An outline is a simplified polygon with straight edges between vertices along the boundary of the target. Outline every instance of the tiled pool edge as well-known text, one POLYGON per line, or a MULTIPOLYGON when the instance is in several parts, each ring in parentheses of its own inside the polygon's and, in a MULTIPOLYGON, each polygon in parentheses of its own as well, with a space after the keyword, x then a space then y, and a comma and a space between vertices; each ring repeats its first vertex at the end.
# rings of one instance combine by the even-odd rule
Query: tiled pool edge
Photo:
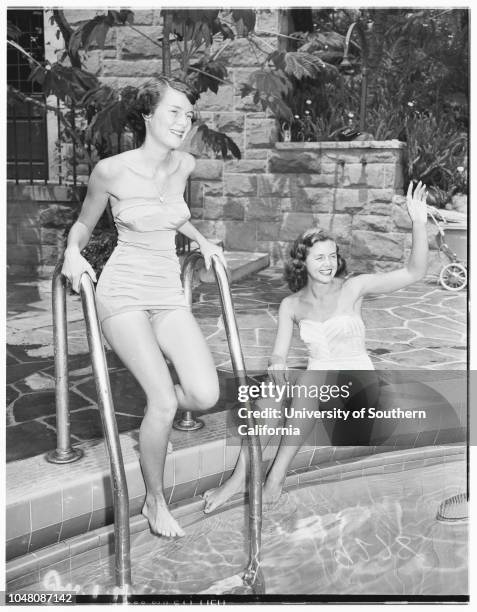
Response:
MULTIPOLYGON (((109 524, 113 519, 109 461, 103 440, 84 444, 85 456, 80 462, 58 466, 47 463, 43 455, 7 464, 7 526, 6 543, 7 561, 15 558, 109 524)), ((226 412, 203 415, 206 426, 203 430, 189 434, 175 431, 172 436, 174 451, 167 456, 164 478, 165 492, 170 505, 202 494, 207 489, 217 486, 228 477, 236 462, 241 440, 227 437, 226 412)), ((425 432, 431 434, 422 439, 417 435, 398 436, 393 439, 393 446, 314 446, 316 439, 310 438, 297 454, 291 466, 292 471, 319 465, 321 469, 332 461, 340 463, 352 461, 364 455, 378 454, 401 447, 408 448, 463 440, 442 432, 425 432)), ((138 446, 138 431, 132 431, 120 436, 132 516, 140 513, 145 494, 144 485, 139 465, 138 446)), ((264 471, 269 466, 274 448, 271 444, 264 452, 264 471)))
MULTIPOLYGON (((381 474, 417 468, 444 461, 453 461, 465 458, 467 447, 459 444, 422 447, 364 456, 333 461, 325 465, 310 464, 290 471, 285 483, 285 488, 289 490, 297 487, 372 474, 381 474)), ((6 580, 9 588, 22 588, 40 580, 40 572, 55 563, 61 563, 75 558, 77 564, 79 555, 85 564, 89 562, 88 554, 96 554, 93 550, 98 549, 105 544, 113 545, 113 525, 110 524, 90 532, 84 533, 72 538, 67 542, 61 542, 14 559, 6 564, 6 580)), ((171 509, 174 516, 181 519, 181 523, 185 526, 194 522, 202 515, 203 501, 196 497, 173 505, 171 509)), ((135 534, 139 534, 148 528, 146 520, 140 515, 131 518, 131 542, 134 543, 135 534)), ((239 494, 215 512, 219 512, 244 502, 244 496, 239 494)))
MULTIPOLYGON (((7 560, 95 529, 112 522, 112 494, 110 482, 110 466, 104 441, 94 441, 80 446, 85 449, 85 457, 77 463, 58 465, 49 464, 43 455, 7 464, 6 545, 7 560)), ((220 414, 207 415, 209 429, 201 436, 183 436, 177 448, 167 455, 164 477, 166 495, 168 503, 174 503, 201 493, 208 488, 218 485, 224 474, 234 466, 239 449, 226 450, 225 437, 221 431, 224 419, 220 414), (215 435, 215 439, 206 439, 215 435)), ((137 431, 119 435, 128 487, 131 517, 140 512, 145 493, 144 484, 140 469, 137 438, 137 431)))

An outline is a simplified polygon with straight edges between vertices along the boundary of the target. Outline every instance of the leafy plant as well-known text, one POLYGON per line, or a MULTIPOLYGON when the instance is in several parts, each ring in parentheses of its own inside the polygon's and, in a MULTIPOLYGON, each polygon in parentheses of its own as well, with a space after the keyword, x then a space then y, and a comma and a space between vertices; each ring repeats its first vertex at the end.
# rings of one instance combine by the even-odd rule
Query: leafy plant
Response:
MULTIPOLYGON (((348 121, 349 113, 358 114, 362 80, 361 67, 366 59, 369 69, 366 128, 377 139, 398 138, 408 142, 410 150, 408 168, 410 178, 425 179, 446 192, 455 187, 457 166, 467 168, 467 145, 462 143, 468 127, 468 11, 461 9, 377 9, 313 9, 313 32, 296 32, 291 35, 294 50, 271 50, 242 87, 241 96, 248 96, 263 110, 272 113, 294 138, 304 140, 338 138, 348 121), (342 74, 339 70, 349 25, 359 19, 363 23, 368 51, 354 38, 350 39, 348 59, 354 75, 342 74)), ((133 10, 109 10, 75 29, 67 22, 63 11, 55 9, 52 17, 65 39, 65 54, 54 64, 32 62, 32 76, 47 93, 55 93, 68 108, 59 117, 66 137, 83 147, 88 160, 109 155, 117 150, 118 134, 129 130, 140 139, 142 123, 131 111, 136 93, 133 88, 113 89, 101 84, 97 78, 83 69, 83 59, 90 49, 103 46, 110 27, 135 28, 133 10), (78 126, 77 116, 82 118, 84 126, 78 126)), ((221 57, 222 52, 236 37, 245 37, 250 45, 260 48, 260 40, 254 33, 256 15, 254 10, 163 9, 163 39, 148 38, 161 49, 164 73, 171 73, 171 55, 176 63, 176 74, 188 80, 199 92, 219 92, 222 85, 229 84, 227 63, 221 57)), ((239 157, 240 151, 228 136, 199 123, 194 129, 192 141, 198 152, 212 151, 213 155, 239 157)), ((19 37, 15 28, 8 27, 10 45, 19 37)), ((9 88, 9 96, 17 100, 26 96, 9 88)))
POLYGON ((269 109, 278 118, 291 118, 292 112, 284 100, 284 97, 292 91, 292 83, 283 72, 279 70, 260 69, 255 71, 250 75, 249 82, 241 87, 241 94, 242 98, 248 95, 252 94, 254 103, 260 105, 263 111, 269 109))
POLYGON ((369 76, 365 130, 378 139, 399 139, 408 143, 409 153, 406 169, 410 178, 425 181, 447 195, 453 191, 466 189, 467 147, 468 113, 468 11, 449 9, 379 9, 352 11, 340 9, 322 9, 313 11, 314 31, 309 33, 297 32, 293 34, 299 51, 314 54, 335 69, 295 82, 286 99, 293 114, 291 125, 292 138, 299 140, 328 140, 337 137, 346 124, 351 110, 357 116, 360 103, 362 78, 361 69, 365 60, 369 68, 369 76), (351 23, 360 18, 363 23, 368 46, 368 57, 357 39, 351 38, 348 58, 353 75, 338 73, 338 68, 343 58, 345 36, 351 23), (464 168, 463 172, 457 172, 456 168, 464 168))
MULTIPOLYGON (((69 139, 74 135, 75 146, 83 149, 83 153, 91 167, 95 159, 105 157, 118 152, 118 143, 123 132, 132 132, 133 138, 127 138, 130 142, 142 140, 144 127, 135 110, 137 88, 127 87, 118 90, 102 84, 97 77, 84 69, 83 61, 90 49, 104 46, 108 32, 113 27, 129 27, 134 29, 134 13, 130 10, 109 10, 104 14, 98 15, 74 29, 65 18, 64 11, 55 9, 51 18, 57 25, 65 41, 65 51, 56 63, 38 63, 23 49, 18 49, 29 58, 32 68, 30 79, 38 83, 46 95, 55 94, 63 103, 66 109, 54 111, 59 115, 65 137, 69 139)), ((220 18, 219 10, 166 10, 161 12, 178 49, 180 68, 176 75, 186 80, 201 94, 209 90, 217 93, 219 85, 227 82, 227 67, 217 59, 222 47, 212 55, 210 46, 220 38, 225 45, 237 35, 243 36, 248 34, 255 24, 255 12, 246 10, 234 10, 229 13, 236 32, 220 18)), ((194 143, 198 151, 209 150, 222 157, 234 156, 240 158, 240 151, 230 137, 209 128, 195 129, 194 143)), ((27 98, 13 88, 8 88, 11 100, 27 98)), ((18 36, 17 29, 12 26, 8 30, 11 45, 18 36)), ((163 45, 169 49, 171 40, 157 42, 150 38, 158 47, 158 53, 163 45)), ((163 52, 164 73, 170 73, 170 68, 163 52)))
POLYGON ((204 122, 197 127, 195 129, 191 138, 191 147, 198 153, 202 153, 207 148, 211 149, 215 154, 226 158, 229 152, 239 160, 241 156, 240 150, 232 139, 224 133, 211 129, 204 122))
POLYGON ((111 27, 121 25, 132 24, 134 19, 134 13, 130 10, 108 10, 106 15, 97 15, 90 20, 79 26, 76 30, 72 31, 69 37, 67 54, 70 56, 77 56, 80 50, 87 52, 91 47, 95 46, 103 48, 105 43, 106 37, 111 27))
POLYGON ((454 124, 446 118, 438 119, 433 113, 416 117, 409 121, 407 128, 407 162, 406 166, 408 179, 418 179, 447 193, 452 194, 454 181, 459 174, 457 169, 461 167, 465 168, 467 164, 467 134, 463 132, 456 132, 454 124))
POLYGON ((241 97, 252 95, 254 103, 260 105, 263 111, 270 110, 278 120, 292 122, 294 115, 292 97, 296 94, 297 82, 312 79, 319 79, 328 80, 330 75, 337 71, 334 67, 319 57, 305 51, 289 52, 274 50, 266 58, 261 67, 250 75, 249 82, 243 85, 241 89, 241 97))

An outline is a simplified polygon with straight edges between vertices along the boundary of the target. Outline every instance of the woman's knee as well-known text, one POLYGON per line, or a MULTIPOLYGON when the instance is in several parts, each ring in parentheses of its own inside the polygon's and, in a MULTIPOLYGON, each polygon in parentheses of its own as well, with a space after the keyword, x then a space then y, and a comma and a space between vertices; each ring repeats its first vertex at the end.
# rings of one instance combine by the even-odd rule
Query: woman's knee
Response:
POLYGON ((188 389, 185 393, 188 404, 193 407, 194 410, 200 411, 204 411, 213 407, 216 405, 219 399, 219 387, 218 380, 214 381, 211 381, 207 384, 196 385, 192 388, 188 389))
POLYGON ((153 394, 147 394, 146 414, 167 422, 172 421, 174 418, 178 408, 178 401, 175 393, 170 394, 157 393, 153 394))

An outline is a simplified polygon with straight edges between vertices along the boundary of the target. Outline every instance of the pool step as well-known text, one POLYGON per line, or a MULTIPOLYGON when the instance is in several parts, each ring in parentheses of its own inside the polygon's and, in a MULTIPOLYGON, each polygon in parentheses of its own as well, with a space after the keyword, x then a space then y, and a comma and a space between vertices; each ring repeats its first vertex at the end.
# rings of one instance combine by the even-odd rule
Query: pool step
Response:
MULTIPOLYGON (((234 251, 225 250, 224 252, 231 283, 235 282, 251 274, 262 270, 270 265, 270 258, 268 253, 262 252, 234 251)), ((207 283, 216 283, 213 271, 209 271, 201 270, 200 275, 200 281, 207 283)), ((197 244, 193 242, 191 245, 192 250, 198 248, 197 244)), ((222 241, 217 240, 213 240, 214 243, 223 246, 222 241)))
MULTIPOLYGON (((7 559, 15 558, 105 525, 112 522, 112 498, 109 461, 104 440, 93 440, 76 445, 84 451, 84 457, 77 462, 59 465, 48 463, 43 455, 7 463, 7 491, 6 513, 7 517, 6 552, 7 559)), ((236 462, 241 442, 231 445, 227 443, 227 417, 225 412, 201 415, 206 425, 203 429, 193 432, 184 432, 172 430, 170 438, 172 446, 167 455, 164 476, 165 495, 170 505, 203 493, 208 489, 219 485, 224 474, 229 474, 236 462)), ((139 463, 138 430, 134 430, 119 435, 127 482, 131 517, 139 514, 144 501, 145 489, 139 463)))

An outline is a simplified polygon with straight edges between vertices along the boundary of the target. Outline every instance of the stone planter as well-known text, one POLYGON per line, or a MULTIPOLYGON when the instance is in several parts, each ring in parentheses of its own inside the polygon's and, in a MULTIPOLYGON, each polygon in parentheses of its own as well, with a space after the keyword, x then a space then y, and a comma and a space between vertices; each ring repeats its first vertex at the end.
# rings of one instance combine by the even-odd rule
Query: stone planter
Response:
POLYGON ((292 240, 296 238, 299 232, 314 225, 322 227, 335 235, 352 271, 359 272, 393 269, 400 266, 407 247, 406 237, 410 229, 407 214, 393 199, 395 195, 404 193, 402 162, 405 144, 396 140, 386 141, 318 142, 296 143, 276 143, 268 161, 268 171, 280 185, 282 217, 277 221, 279 238, 284 244, 280 254, 285 255, 292 240))
POLYGON ((272 264, 281 264, 287 258, 290 246, 301 231, 313 226, 320 226, 332 232, 340 242, 342 253, 349 259, 350 269, 360 272, 392 269, 400 265, 406 249, 406 237, 410 228, 405 210, 398 211, 392 200, 395 195, 403 193, 402 161, 405 144, 395 140, 385 141, 324 142, 310 143, 276 143, 260 149, 245 148, 243 159, 239 161, 199 160, 193 181, 192 215, 197 227, 209 237, 222 240, 227 249, 269 252, 272 264))
MULTIPOLYGON (((396 269, 401 266, 410 249, 411 225, 403 195, 403 156, 405 144, 395 140, 387 141, 366 141, 299 143, 277 143, 259 148, 246 148, 242 160, 225 160, 199 159, 191 183, 191 210, 193 223, 206 237, 222 241, 226 249, 269 253, 271 264, 282 264, 287 257, 291 245, 301 231, 314 226, 322 227, 335 235, 350 270, 357 273, 396 269)), ((10 240, 8 262, 13 270, 19 266, 45 267, 53 265, 60 251, 65 226, 70 224, 80 208, 81 195, 65 188, 56 186, 38 188, 9 185, 8 196, 10 240)), ((431 248, 436 249, 435 228, 429 227, 431 248)))

